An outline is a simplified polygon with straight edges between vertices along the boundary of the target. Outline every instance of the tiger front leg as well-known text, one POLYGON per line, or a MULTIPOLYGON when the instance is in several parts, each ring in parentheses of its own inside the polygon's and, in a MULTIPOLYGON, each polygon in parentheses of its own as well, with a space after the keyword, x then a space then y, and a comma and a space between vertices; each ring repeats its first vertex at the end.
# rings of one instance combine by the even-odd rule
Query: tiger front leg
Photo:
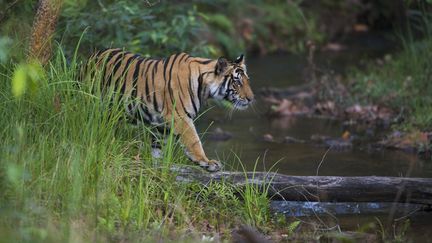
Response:
POLYGON ((211 172, 218 171, 222 168, 222 164, 218 161, 214 160, 209 160, 205 154, 201 142, 197 133, 194 125, 192 119, 188 118, 180 118, 175 120, 175 128, 176 134, 180 135, 180 140, 185 147, 185 152, 189 159, 196 163, 200 166, 211 172))

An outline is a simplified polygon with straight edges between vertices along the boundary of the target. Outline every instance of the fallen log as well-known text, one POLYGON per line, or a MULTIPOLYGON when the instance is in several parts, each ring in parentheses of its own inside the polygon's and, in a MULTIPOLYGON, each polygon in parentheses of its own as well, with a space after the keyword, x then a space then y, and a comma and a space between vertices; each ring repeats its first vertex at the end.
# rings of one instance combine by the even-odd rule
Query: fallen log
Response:
POLYGON ((268 188, 268 196, 273 200, 300 201, 335 202, 387 202, 410 203, 432 206, 432 178, 415 178, 393 177, 365 176, 350 177, 332 176, 290 176, 277 173, 257 172, 224 172, 208 173, 192 167, 178 167, 173 169, 177 175, 176 180, 180 182, 198 182, 206 185, 212 181, 218 182, 223 181, 231 183, 236 186, 243 187, 248 184, 254 185, 261 189, 268 188))

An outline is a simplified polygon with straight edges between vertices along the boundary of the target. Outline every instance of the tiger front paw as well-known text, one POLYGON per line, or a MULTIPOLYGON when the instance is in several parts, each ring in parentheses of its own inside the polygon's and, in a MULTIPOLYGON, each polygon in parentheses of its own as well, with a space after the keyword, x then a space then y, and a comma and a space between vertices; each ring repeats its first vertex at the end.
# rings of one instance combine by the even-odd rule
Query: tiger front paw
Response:
POLYGON ((210 172, 215 172, 221 170, 222 166, 222 165, 219 161, 213 160, 210 160, 206 161, 200 161, 198 162, 199 166, 200 166, 210 172))

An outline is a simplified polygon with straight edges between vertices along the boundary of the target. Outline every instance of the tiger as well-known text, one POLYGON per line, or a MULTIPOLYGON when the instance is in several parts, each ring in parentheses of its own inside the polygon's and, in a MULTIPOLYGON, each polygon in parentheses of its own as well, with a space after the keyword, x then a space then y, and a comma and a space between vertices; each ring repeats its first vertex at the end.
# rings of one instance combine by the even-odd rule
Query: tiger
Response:
MULTIPOLYGON (((207 157, 205 153, 200 139, 195 128, 194 121, 209 99, 224 100, 229 101, 235 109, 244 110, 255 100, 246 67, 244 54, 232 61, 222 57, 214 59, 195 57, 183 52, 171 55, 166 58, 146 58, 139 54, 135 54, 121 49, 112 48, 99 51, 93 54, 89 59, 94 66, 96 70, 100 70, 103 85, 117 88, 122 96, 131 101, 126 107, 126 113, 136 119, 159 128, 168 126, 179 139, 184 148, 186 156, 195 163, 210 172, 219 171, 222 167, 221 162, 207 157), (172 119, 174 120, 172 129, 170 126, 172 119)), ((154 157, 160 156, 160 144, 152 143, 152 153, 154 157)))

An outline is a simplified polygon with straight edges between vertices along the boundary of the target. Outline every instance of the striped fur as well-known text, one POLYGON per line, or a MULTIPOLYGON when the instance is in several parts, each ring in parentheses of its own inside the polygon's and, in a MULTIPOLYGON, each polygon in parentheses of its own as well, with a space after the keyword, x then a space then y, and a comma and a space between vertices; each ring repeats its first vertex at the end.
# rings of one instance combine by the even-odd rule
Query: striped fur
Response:
POLYGON ((191 160, 210 171, 220 170, 221 164, 217 161, 207 159, 194 126, 193 121, 206 103, 209 98, 230 100, 237 109, 245 109, 254 98, 246 71, 243 55, 239 57, 236 61, 230 62, 223 58, 215 60, 203 58, 193 57, 185 53, 175 54, 163 59, 145 58, 139 55, 124 51, 120 49, 107 49, 96 53, 90 58, 90 62, 102 71, 103 85, 115 88, 121 92, 124 97, 132 101, 127 108, 127 113, 139 120, 157 126, 168 124, 174 117, 174 133, 179 135, 182 143, 185 147, 186 153, 191 160))

